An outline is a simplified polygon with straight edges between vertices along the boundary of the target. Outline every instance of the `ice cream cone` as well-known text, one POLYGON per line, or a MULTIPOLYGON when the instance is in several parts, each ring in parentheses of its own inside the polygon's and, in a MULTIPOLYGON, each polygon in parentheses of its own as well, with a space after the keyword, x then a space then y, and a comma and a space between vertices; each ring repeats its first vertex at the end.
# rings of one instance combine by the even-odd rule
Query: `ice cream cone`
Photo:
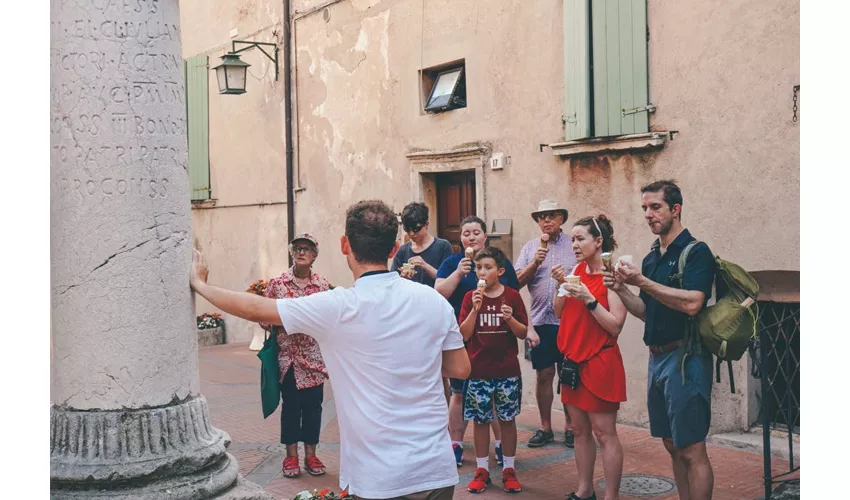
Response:
POLYGON ((601 258, 604 270, 607 271, 611 271, 611 267, 612 253, 610 252, 605 252, 601 254, 601 258))
POLYGON ((550 238, 549 235, 545 233, 541 235, 540 240, 540 245, 543 249, 548 248, 548 243, 550 238))

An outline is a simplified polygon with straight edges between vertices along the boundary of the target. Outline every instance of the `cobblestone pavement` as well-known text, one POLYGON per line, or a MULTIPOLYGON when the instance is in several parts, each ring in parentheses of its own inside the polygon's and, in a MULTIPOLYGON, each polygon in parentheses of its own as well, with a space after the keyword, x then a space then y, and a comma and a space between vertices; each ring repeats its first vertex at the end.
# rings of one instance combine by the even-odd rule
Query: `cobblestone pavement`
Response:
MULTIPOLYGON (((339 433, 331 383, 326 384, 321 439, 317 454, 327 467, 327 474, 315 478, 305 473, 297 479, 283 478, 280 466, 286 449, 279 443, 279 412, 263 420, 259 397, 259 360, 245 343, 200 348, 200 369, 202 394, 208 399, 213 424, 229 433, 232 440, 230 451, 239 461, 239 470, 249 480, 260 485, 279 498, 286 499, 305 489, 338 489, 339 453, 339 433)), ((519 443, 516 462, 518 476, 523 486, 521 497, 539 499, 562 499, 577 485, 572 451, 563 446, 563 434, 556 431, 564 426, 563 412, 552 412, 558 441, 542 448, 531 449, 524 445, 538 427, 537 408, 525 406, 518 420, 519 443)), ((636 498, 678 499, 673 484, 669 458, 660 441, 650 437, 648 430, 627 426, 617 426, 624 450, 624 475, 660 476, 661 481, 637 477, 630 483, 639 486, 629 496, 621 488, 621 498, 625 500, 636 498), (649 489, 658 492, 651 495, 649 489)), ((762 455, 709 445, 709 455, 715 471, 715 500, 756 499, 763 495, 762 482, 762 455)), ((511 495, 499 489, 500 472, 491 456, 491 476, 495 478, 493 485, 480 495, 468 494, 465 489, 474 471, 474 453, 472 449, 472 426, 465 436, 465 465, 458 470, 461 478, 454 498, 505 498, 511 495)), ((595 484, 597 495, 601 500, 604 489, 598 482, 603 478, 601 456, 597 455, 595 484)), ((780 459, 774 459, 773 470, 787 469, 788 464, 780 459)))

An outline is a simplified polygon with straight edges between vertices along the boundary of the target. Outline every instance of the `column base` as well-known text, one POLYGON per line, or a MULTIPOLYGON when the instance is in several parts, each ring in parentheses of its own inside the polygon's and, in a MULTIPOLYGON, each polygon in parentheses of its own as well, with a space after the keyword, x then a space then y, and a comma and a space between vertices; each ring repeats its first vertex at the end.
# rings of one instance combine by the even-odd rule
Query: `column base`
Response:
POLYGON ((205 398, 198 396, 164 407, 121 410, 79 410, 51 407, 51 499, 130 498, 147 500, 224 498, 229 499, 266 499, 261 490, 252 491, 249 482, 237 482, 238 468, 236 459, 226 452, 230 436, 211 425, 205 398))

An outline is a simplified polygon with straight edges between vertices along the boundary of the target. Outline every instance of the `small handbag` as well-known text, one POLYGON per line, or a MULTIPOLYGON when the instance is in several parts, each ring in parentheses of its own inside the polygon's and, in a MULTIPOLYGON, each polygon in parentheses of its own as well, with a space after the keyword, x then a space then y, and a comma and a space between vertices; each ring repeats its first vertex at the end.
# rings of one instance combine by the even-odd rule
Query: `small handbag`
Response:
POLYGON ((569 359, 565 358, 561 364, 560 377, 561 384, 569 386, 571 389, 576 390, 580 382, 579 369, 579 364, 569 359))
POLYGON ((279 374, 279 352, 280 348, 277 339, 279 326, 272 326, 271 332, 266 338, 262 348, 257 355, 261 362, 261 374, 260 387, 262 407, 263 414, 265 419, 274 412, 277 408, 281 398, 279 374))

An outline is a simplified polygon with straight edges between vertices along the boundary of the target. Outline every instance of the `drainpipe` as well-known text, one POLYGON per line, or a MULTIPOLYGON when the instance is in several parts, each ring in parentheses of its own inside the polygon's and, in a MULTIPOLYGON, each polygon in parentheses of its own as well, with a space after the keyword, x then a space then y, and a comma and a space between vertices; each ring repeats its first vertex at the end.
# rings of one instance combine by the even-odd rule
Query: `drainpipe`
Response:
MULTIPOLYGON (((287 234, 290 242, 295 235, 294 178, 293 139, 292 120, 292 106, 291 97, 292 93, 291 70, 291 44, 292 36, 290 31, 291 23, 290 0, 283 0, 284 23, 283 30, 285 41, 285 48, 283 56, 285 122, 284 126, 285 146, 285 166, 286 172, 287 234)), ((288 266, 293 266, 293 256, 288 252, 288 266)))

